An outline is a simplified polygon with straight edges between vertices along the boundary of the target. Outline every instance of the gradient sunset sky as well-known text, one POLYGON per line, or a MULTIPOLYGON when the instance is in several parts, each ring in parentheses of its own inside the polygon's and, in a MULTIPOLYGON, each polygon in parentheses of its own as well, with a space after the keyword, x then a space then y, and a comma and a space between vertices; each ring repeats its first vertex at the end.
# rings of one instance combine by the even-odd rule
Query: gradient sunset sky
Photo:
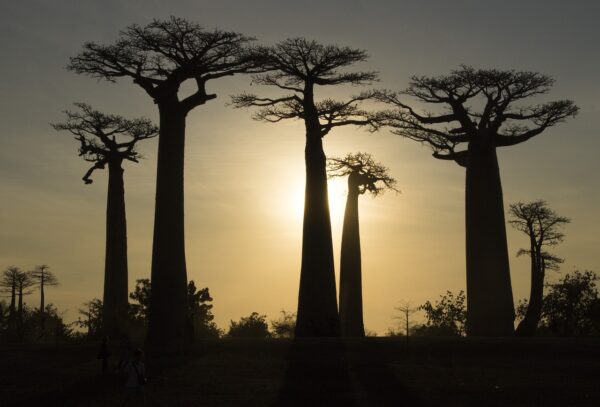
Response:
MULTIPOLYGON (((560 214, 573 219, 565 229, 566 239, 554 252, 565 259, 562 274, 577 268, 600 271, 600 173, 598 125, 600 114, 600 48, 599 3, 595 1, 453 1, 259 0, 255 1, 61 0, 45 1, 3 0, 0 5, 0 270, 12 264, 27 270, 46 262, 63 284, 47 292, 47 300, 58 306, 68 322, 77 319, 77 307, 94 297, 102 298, 107 172, 96 170, 92 186, 80 181, 89 165, 77 156, 77 143, 66 133, 56 133, 48 124, 64 120, 63 112, 74 102, 87 102, 100 111, 131 117, 144 116, 158 122, 157 108, 143 91, 126 79, 113 84, 66 72, 67 59, 79 52, 84 41, 112 43, 121 29, 133 23, 143 24, 173 15, 195 21, 206 27, 243 32, 266 44, 296 36, 365 49, 371 55, 368 62, 356 65, 356 69, 380 71, 381 81, 372 87, 400 90, 406 87, 411 75, 442 75, 464 63, 474 67, 538 71, 553 76, 557 82, 548 96, 534 101, 573 99, 581 109, 579 115, 524 144, 500 150, 499 156, 506 208, 510 202, 544 199, 560 214)), ((188 277, 212 293, 217 324, 225 329, 229 321, 256 311, 275 319, 281 309, 295 312, 299 280, 304 179, 304 128, 300 121, 270 124, 252 121, 251 111, 226 107, 230 95, 249 90, 264 95, 272 89, 250 85, 250 76, 240 76, 209 82, 208 89, 219 98, 195 109, 187 118, 185 198, 188 277)), ((372 134, 359 129, 343 128, 332 131, 323 141, 327 156, 365 151, 389 167, 403 193, 388 193, 376 199, 362 196, 360 204, 365 326, 382 334, 395 323, 394 308, 401 299, 418 305, 447 291, 465 290, 464 169, 452 163, 433 159, 428 148, 382 131, 372 134)), ((125 163, 125 182, 129 245, 130 292, 136 279, 150 276, 157 139, 139 145, 145 157, 139 164, 125 163)), ((516 257, 517 250, 527 244, 527 238, 507 228, 515 301, 529 295, 529 259, 516 257)), ((330 200, 337 271, 345 196, 345 180, 330 181, 330 200)), ((359 91, 352 87, 328 90, 320 96, 345 96, 359 91)), ((25 301, 37 306, 36 294, 25 301)), ((550 281, 561 277, 550 273, 550 281)))

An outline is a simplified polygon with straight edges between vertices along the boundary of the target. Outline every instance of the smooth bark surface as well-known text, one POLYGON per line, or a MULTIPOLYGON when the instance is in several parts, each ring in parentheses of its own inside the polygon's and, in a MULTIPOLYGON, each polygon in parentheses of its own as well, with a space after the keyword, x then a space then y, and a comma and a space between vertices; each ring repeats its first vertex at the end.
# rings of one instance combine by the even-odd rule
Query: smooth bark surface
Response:
POLYGON ((359 186, 357 180, 358 173, 351 173, 348 178, 348 193, 345 211, 342 236, 340 271, 340 319, 342 335, 346 337, 364 337, 364 330, 362 296, 361 257, 358 204, 359 192, 359 186))
POLYGON ((331 226, 328 198, 326 166, 326 158, 324 153, 320 136, 311 136, 307 128, 307 141, 305 149, 306 177, 305 202, 303 226, 302 258, 296 328, 295 333, 296 337, 326 336, 339 336, 339 319, 337 306, 331 226))
POLYGON ((185 114, 178 109, 176 105, 159 104, 160 124, 157 171, 156 200, 151 274, 152 288, 149 313, 148 343, 165 351, 181 351, 191 339, 187 319, 187 289, 187 280, 184 239, 184 158, 185 136, 185 114))
POLYGON ((511 336, 514 332, 514 313, 507 245, 502 190, 500 176, 495 147, 483 142, 473 141, 469 145, 466 173, 466 251, 467 273, 467 332, 469 336, 511 336))
POLYGON ((126 219, 122 159, 115 159, 108 163, 109 172, 106 221, 106 243, 103 306, 103 329, 105 334, 111 337, 116 338, 128 331, 127 322, 128 298, 128 272, 126 219))

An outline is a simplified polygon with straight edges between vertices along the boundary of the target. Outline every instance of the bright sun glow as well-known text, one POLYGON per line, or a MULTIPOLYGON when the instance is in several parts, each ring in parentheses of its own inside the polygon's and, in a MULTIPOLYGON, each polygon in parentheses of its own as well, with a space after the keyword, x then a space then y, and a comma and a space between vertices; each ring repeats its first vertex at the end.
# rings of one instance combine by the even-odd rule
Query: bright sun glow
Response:
MULTIPOLYGON (((290 178, 291 182, 278 198, 279 216, 280 216, 295 224, 301 224, 303 219, 305 187, 304 171, 296 176, 290 178)), ((343 221, 347 191, 347 186, 345 178, 328 179, 328 191, 330 211, 332 226, 341 225, 343 221)))

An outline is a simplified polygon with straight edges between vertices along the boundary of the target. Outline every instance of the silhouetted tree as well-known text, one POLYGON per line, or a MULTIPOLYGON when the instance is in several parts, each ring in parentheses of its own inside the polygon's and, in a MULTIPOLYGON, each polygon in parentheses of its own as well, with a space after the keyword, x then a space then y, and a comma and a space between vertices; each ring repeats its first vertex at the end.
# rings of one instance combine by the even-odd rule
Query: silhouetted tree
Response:
MULTIPOLYGON (((394 318, 400 320, 405 330, 405 335, 408 341, 410 334, 411 323, 410 319, 411 315, 420 310, 422 307, 411 307, 410 303, 404 300, 400 305, 394 308, 396 310, 400 312, 400 316, 394 318)), ((388 336, 400 336, 394 333, 393 327, 392 329, 388 330, 388 336)))
POLYGON ((93 109, 88 104, 76 103, 77 111, 66 111, 67 121, 52 126, 57 130, 65 130, 73 134, 80 144, 79 155, 85 160, 94 164, 83 177, 84 183, 89 184, 93 182, 90 177, 94 170, 108 168, 108 183, 106 225, 106 242, 103 305, 103 321, 105 334, 115 337, 127 332, 128 284, 127 241, 124 181, 123 176, 124 170, 122 166, 124 159, 137 163, 141 155, 136 149, 138 142, 157 136, 158 128, 145 118, 129 120, 117 115, 107 115, 93 109))
POLYGON ((17 315, 17 328, 18 336, 20 340, 24 339, 24 324, 25 320, 24 315, 24 304, 23 300, 25 295, 29 295, 33 292, 30 289, 34 284, 28 272, 19 271, 16 277, 16 284, 18 300, 17 315))
POLYGON ((549 289, 543 300, 542 319, 542 324, 554 334, 562 336, 582 336, 589 335, 597 326, 597 320, 594 320, 594 310, 600 300, 596 286, 597 274, 591 271, 575 271, 566 275, 557 283, 547 285, 549 289))
POLYGON ((87 335, 88 339, 97 339, 102 336, 103 318, 104 313, 103 310, 103 302, 99 299, 95 298, 90 301, 83 304, 83 308, 78 309, 78 313, 82 316, 74 323, 78 326, 87 330, 87 335), (81 317, 85 318, 82 321, 81 317))
POLYGON ((554 82, 552 78, 541 73, 476 69, 464 66, 448 75, 437 77, 414 76, 407 89, 399 93, 383 91, 378 94, 379 99, 392 105, 398 109, 382 113, 382 118, 392 129, 393 133, 431 146, 434 158, 453 161, 466 168, 466 233, 468 328, 469 335, 512 335, 514 331, 514 308, 510 277, 501 182, 496 152, 497 147, 512 146, 526 141, 577 113, 578 109, 571 100, 563 100, 534 105, 518 105, 522 100, 547 93, 554 82), (400 98, 411 95, 419 102, 445 107, 445 111, 420 113, 400 98))
POLYGON ((137 302, 129 304, 129 315, 132 320, 141 322, 145 327, 148 320, 148 312, 150 304, 150 296, 151 284, 149 279, 137 279, 134 291, 129 294, 129 298, 137 302))
POLYGON ((348 176, 348 192, 344 218, 341 248, 339 311, 342 336, 361 337, 365 336, 363 317, 361 255, 359 223, 358 199, 361 194, 370 193, 373 197, 381 194, 387 189, 398 191, 395 187, 396 181, 390 176, 387 168, 381 164, 374 161, 371 155, 365 153, 347 154, 343 159, 335 157, 328 160, 328 172, 330 177, 337 177, 348 176))
POLYGON ((270 333, 268 329, 268 325, 265 315, 260 315, 256 312, 252 312, 248 317, 242 317, 239 322, 230 321, 230 326, 227 335, 231 337, 265 338, 270 336, 270 333))
POLYGON ((18 267, 10 266, 4 270, 0 279, 0 288, 4 293, 8 293, 10 296, 10 304, 8 310, 8 319, 7 323, 9 331, 14 331, 17 318, 16 308, 17 290, 19 277, 22 272, 18 267))
POLYGON ((445 295, 440 296, 440 300, 432 304, 429 300, 419 307, 425 314, 427 320, 425 325, 418 327, 414 329, 415 335, 439 336, 463 336, 466 332, 466 325, 468 324, 465 300, 465 294, 462 290, 455 296, 451 291, 447 291, 445 295))
POLYGON ((8 330, 9 312, 9 306, 4 300, 0 300, 0 342, 1 342, 3 338, 3 334, 8 330))
POLYGON ((370 83, 378 78, 375 72, 347 72, 343 69, 368 58, 362 50, 323 44, 301 38, 293 38, 281 42, 271 47, 262 47, 257 51, 264 66, 270 73, 255 76, 253 83, 275 87, 284 92, 281 96, 262 97, 252 94, 244 94, 231 98, 235 107, 263 107, 252 117, 257 120, 276 122, 288 119, 299 119, 304 121, 306 133, 305 160, 306 168, 306 179, 301 270, 296 330, 296 337, 319 336, 339 336, 339 319, 337 307, 330 218, 327 190, 326 159, 321 139, 336 127, 351 125, 360 126, 376 126, 373 117, 359 106, 360 102, 371 97, 371 93, 363 93, 344 101, 329 99, 315 100, 315 90, 316 86, 361 85, 370 83))
POLYGON ((197 290, 194 282, 192 279, 188 284, 188 308, 189 316, 193 330, 193 334, 194 338, 218 338, 222 334, 220 329, 216 326, 212 312, 213 305, 208 303, 213 301, 208 288, 204 288, 197 290))
POLYGON ((564 236, 558 229, 571 221, 567 218, 558 215, 548 207, 546 201, 540 200, 529 203, 518 202, 509 206, 509 212, 511 216, 509 223, 516 229, 526 234, 530 242, 529 249, 520 249, 517 255, 528 255, 531 259, 531 282, 530 295, 526 312, 517 327, 516 334, 520 336, 532 336, 535 332, 541 318, 542 310, 544 282, 546 270, 558 270, 563 260, 548 252, 544 249, 557 245, 563 240, 564 236))
POLYGON ((238 33, 216 30, 207 31, 197 24, 181 18, 172 17, 166 20, 154 20, 146 26, 132 25, 122 31, 118 40, 113 45, 102 45, 90 42, 84 44, 84 51, 70 60, 69 69, 92 77, 114 81, 118 78, 128 78, 144 89, 158 107, 160 119, 153 249, 151 278, 154 286, 150 315, 148 343, 178 350, 185 344, 188 330, 186 290, 187 280, 184 239, 184 154, 186 117, 190 111, 217 97, 206 92, 206 84, 210 80, 254 70, 257 61, 244 48, 253 39, 238 33), (194 81, 197 87, 196 92, 180 100, 178 93, 181 85, 188 80, 194 81))
POLYGON ((281 310, 281 315, 278 319, 270 321, 271 326, 271 330, 274 337, 279 338, 293 338, 296 324, 296 314, 294 313, 286 312, 285 310, 281 310))
POLYGON ((44 264, 38 266, 33 270, 29 272, 30 277, 34 285, 39 287, 40 293, 40 303, 39 312, 41 336, 45 338, 46 334, 45 324, 46 324, 45 288, 59 285, 57 277, 49 270, 49 266, 44 264))

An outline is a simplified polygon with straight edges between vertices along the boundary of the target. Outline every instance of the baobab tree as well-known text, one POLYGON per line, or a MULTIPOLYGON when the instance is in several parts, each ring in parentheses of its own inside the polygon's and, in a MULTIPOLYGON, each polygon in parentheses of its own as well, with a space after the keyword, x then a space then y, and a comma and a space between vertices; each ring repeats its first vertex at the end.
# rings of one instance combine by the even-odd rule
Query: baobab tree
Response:
POLYGON ((342 336, 361 337, 365 336, 363 317, 361 253, 359 225, 359 196, 368 193, 375 197, 381 195, 386 189, 397 191, 395 186, 396 180, 390 176, 387 168, 381 164, 374 161, 370 154, 364 153, 349 154, 342 158, 328 158, 328 172, 330 177, 348 177, 348 191, 343 226, 341 249, 340 278, 339 309, 342 336))
POLYGON ((19 338, 22 339, 24 334, 24 296, 29 295, 33 292, 29 289, 33 286, 33 282, 30 277, 29 273, 19 270, 16 274, 16 289, 18 298, 17 313, 17 330, 19 338))
POLYGON ((131 25, 121 32, 118 40, 110 45, 103 45, 92 42, 85 43, 83 52, 71 59, 68 68, 76 72, 112 82, 120 78, 128 78, 138 85, 151 97, 158 108, 160 120, 151 280, 153 287, 147 343, 166 349, 180 350, 191 338, 187 337, 187 301, 186 294, 187 278, 184 239, 184 154, 186 117, 196 107, 216 98, 216 94, 207 93, 206 86, 208 81, 239 73, 256 71, 257 62, 246 47, 252 38, 233 32, 217 30, 206 30, 197 24, 181 18, 172 17, 166 20, 155 20, 145 26, 131 25), (194 93, 179 100, 179 89, 186 80, 194 81, 198 89, 194 93))
POLYGON ((50 271, 48 265, 43 264, 38 266, 33 270, 29 272, 29 274, 34 286, 38 286, 40 290, 40 309, 39 307, 41 337, 46 337, 45 326, 46 319, 45 300, 45 288, 59 285, 57 277, 50 271))
POLYGON ((279 96, 265 97, 245 93, 231 98, 235 107, 260 107, 253 119, 274 123, 289 119, 299 119, 304 122, 306 134, 305 155, 306 178, 302 249, 302 259, 295 337, 320 336, 339 336, 339 319, 337 306, 331 228, 327 188, 326 159, 321 140, 333 129, 342 126, 376 126, 373 117, 360 107, 360 102, 370 98, 371 94, 366 92, 343 101, 328 99, 316 100, 315 95, 316 86, 353 85, 366 85, 377 79, 376 72, 349 72, 343 69, 367 59, 366 51, 333 45, 325 45, 302 38, 291 38, 269 47, 262 47, 256 50, 263 65, 268 72, 254 76, 253 83, 277 88, 280 92, 279 96))
POLYGON ((563 259, 550 253, 545 249, 555 246, 564 240, 564 234, 558 230, 566 224, 570 222, 569 218, 557 215, 555 211, 549 208, 546 202, 542 200, 539 200, 527 203, 519 202, 509 205, 509 211, 511 218, 508 222, 517 230, 526 234, 529 239, 529 248, 519 250, 517 255, 529 255, 531 260, 531 281, 530 296, 524 317, 517 327, 516 332, 517 336, 530 336, 534 335, 541 318, 543 305, 543 293, 546 270, 558 270, 563 259))
POLYGON ((116 336, 127 331, 128 300, 128 278, 126 221, 123 161, 138 162, 141 156, 137 149, 138 142, 157 136, 158 128, 145 118, 129 120, 120 116, 104 114, 83 103, 76 103, 77 111, 66 111, 67 121, 52 126, 57 130, 69 131, 79 143, 79 154, 84 160, 93 164, 82 178, 87 185, 93 183, 91 176, 94 170, 108 168, 108 183, 106 225, 106 241, 103 306, 103 327, 105 334, 116 336))
POLYGON ((524 99, 548 93, 554 82, 551 77, 538 73, 509 70, 479 69, 464 66, 445 76, 435 77, 413 76, 407 89, 399 93, 386 91, 379 93, 378 98, 396 108, 382 113, 382 117, 395 134, 429 145, 433 150, 434 158, 453 161, 466 168, 466 243, 468 335, 481 336, 513 335, 514 331, 514 309, 510 278, 501 180, 496 152, 497 148, 517 145, 534 137, 577 113, 578 109, 572 100, 561 100, 532 105, 520 105, 524 99), (436 112, 419 112, 404 100, 404 96, 414 97, 419 103, 431 104, 446 109, 436 112))
POLYGON ((16 306, 18 284, 19 276, 24 272, 19 268, 14 266, 10 266, 5 269, 0 277, 0 287, 2 292, 10 294, 10 301, 8 313, 8 326, 11 331, 14 331, 15 323, 17 319, 16 306))

